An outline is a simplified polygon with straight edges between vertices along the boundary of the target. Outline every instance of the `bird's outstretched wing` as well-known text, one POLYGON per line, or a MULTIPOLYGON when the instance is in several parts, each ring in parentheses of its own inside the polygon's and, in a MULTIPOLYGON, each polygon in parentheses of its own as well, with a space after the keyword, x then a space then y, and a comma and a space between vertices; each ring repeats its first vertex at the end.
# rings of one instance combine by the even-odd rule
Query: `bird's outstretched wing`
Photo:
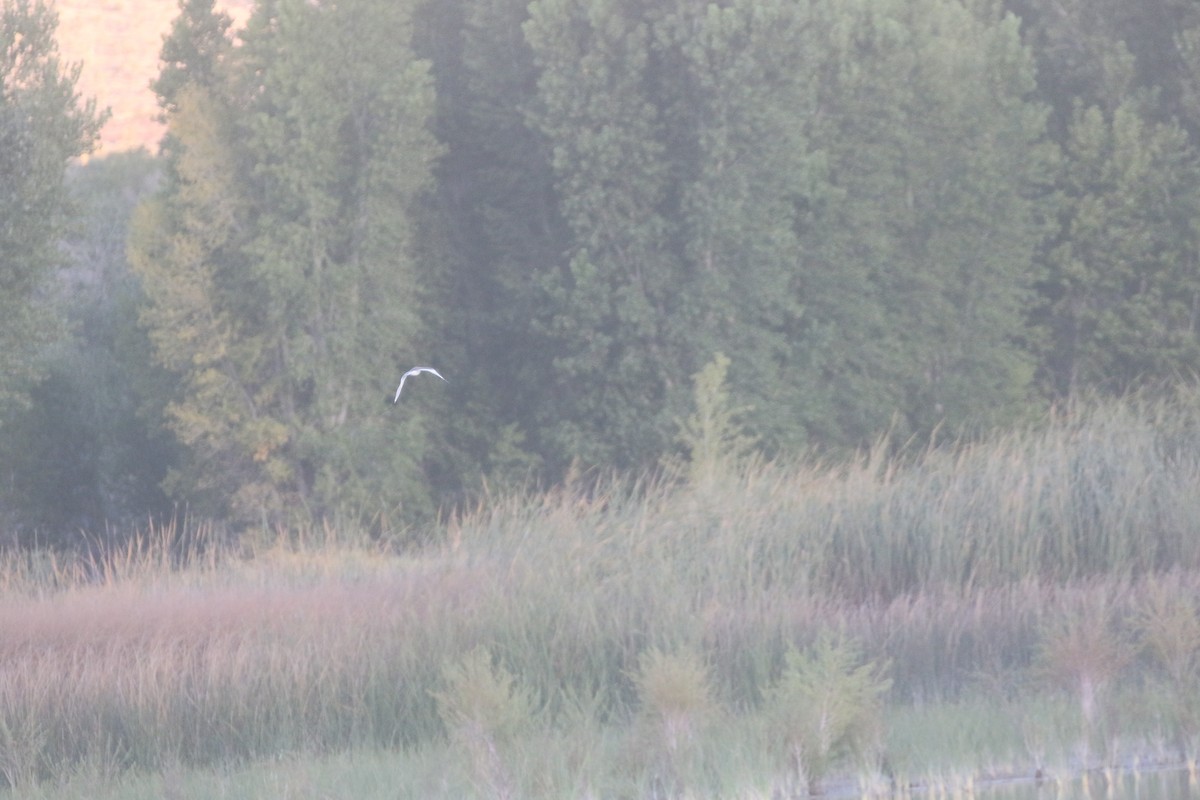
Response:
POLYGON ((436 369, 429 367, 414 367, 403 374, 396 392, 393 403, 397 403, 403 388, 405 382, 408 377, 422 373, 430 373, 446 382, 446 380, 436 369))

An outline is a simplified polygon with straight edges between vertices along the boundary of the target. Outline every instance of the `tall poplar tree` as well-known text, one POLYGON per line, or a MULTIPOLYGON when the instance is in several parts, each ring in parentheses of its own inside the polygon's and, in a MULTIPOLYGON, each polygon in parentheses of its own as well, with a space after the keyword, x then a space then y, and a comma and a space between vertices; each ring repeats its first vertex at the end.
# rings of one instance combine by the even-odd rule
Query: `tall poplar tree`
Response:
POLYGON ((803 350, 804 289, 799 280, 810 210, 826 187, 824 159, 808 139, 807 121, 816 113, 817 62, 812 59, 822 45, 814 36, 808 7, 785 0, 739 0, 726 6, 681 3, 657 28, 658 62, 676 75, 664 99, 675 174, 679 176, 679 246, 687 274, 684 311, 692 330, 683 359, 694 370, 720 353, 734 353, 730 384, 738 405, 747 407, 746 420, 767 447, 795 450, 808 440, 810 423, 821 414, 822 398, 819 376, 803 350))
POLYGON ((323 511, 345 504, 366 507, 391 492, 394 500, 415 502, 423 495, 424 422, 413 404, 391 411, 380 399, 401 366, 428 354, 422 352, 421 275, 414 257, 413 207, 430 182, 432 167, 441 150, 428 129, 435 99, 427 65, 412 54, 411 4, 382 0, 360 0, 315 8, 305 3, 281 3, 272 30, 247 43, 252 71, 261 76, 263 90, 251 107, 249 148, 261 194, 251 268, 265 288, 263 352, 268 379, 262 383, 276 418, 287 429, 287 439, 277 456, 285 486, 323 511))
MULTIPOLYGON (((150 298, 145 320, 153 329, 160 359, 180 374, 180 392, 168 410, 172 427, 191 455, 173 481, 177 494, 207 496, 210 508, 243 520, 276 519, 292 511, 319 518, 343 511, 369 515, 397 505, 420 508, 430 502, 421 464, 425 451, 420 394, 400 409, 386 403, 399 367, 418 357, 421 278, 413 254, 413 207, 427 186, 439 148, 428 128, 434 98, 427 65, 412 55, 410 3, 358 0, 330 5, 286 0, 259 5, 235 49, 212 38, 173 49, 176 53, 216 52, 217 70, 169 66, 159 84, 170 123, 178 179, 142 213, 132 249, 150 298)), ((213 22, 176 26, 176 35, 206 35, 215 28, 213 22)))
POLYGON ((810 440, 844 446, 872 437, 896 419, 908 431, 994 422, 1021 406, 1031 383, 1033 360, 1022 340, 1036 248, 1045 232, 1044 179, 1053 152, 1044 144, 1046 110, 1034 101, 1033 61, 1019 38, 1018 21, 989 2, 736 2, 706 5, 605 0, 542 0, 532 5, 525 33, 535 56, 538 95, 529 122, 549 141, 559 203, 572 235, 565 262, 546 278, 548 313, 540 320, 555 348, 551 373, 557 404, 545 407, 560 450, 590 462, 636 464, 665 446, 670 421, 686 413, 686 378, 721 351, 731 356, 731 384, 757 437, 790 449, 810 440))
POLYGON ((57 248, 67 223, 68 196, 63 177, 70 159, 91 151, 103 120, 92 100, 82 101, 75 90, 81 66, 62 63, 56 45, 57 15, 44 0, 3 0, 0 10, 0 412, 27 401, 27 390, 39 372, 37 361, 39 352, 54 336, 58 325, 35 295, 50 270, 63 260, 57 248))
POLYGON ((1151 0, 1136 7, 1113 0, 1012 3, 1022 12, 1026 37, 1037 56, 1040 93, 1055 107, 1052 130, 1064 156, 1054 180, 1063 201, 1055 230, 1044 249, 1032 340, 1039 343, 1040 388, 1052 398, 1082 392, 1124 392, 1142 384, 1196 374, 1200 332, 1200 260, 1197 256, 1196 137, 1200 130, 1200 106, 1196 80, 1200 75, 1200 13, 1192 3, 1175 0, 1151 0))
POLYGON ((680 258, 673 248, 671 176, 652 54, 656 4, 621 0, 536 0, 524 28, 537 68, 537 98, 529 119, 550 144, 559 204, 572 236, 565 263, 544 277, 547 313, 538 321, 555 347, 544 422, 554 449, 588 463, 631 467, 655 460, 667 442, 671 394, 686 394, 689 368, 678 356, 677 344, 686 333, 679 305, 682 276, 680 258))
POLYGON ((1196 222, 1200 214, 1200 166, 1183 130, 1176 125, 1147 121, 1134 95, 1110 112, 1079 104, 1069 127, 1061 184, 1064 197, 1060 232, 1047 257, 1047 275, 1042 287, 1044 305, 1040 318, 1048 332, 1043 368, 1049 392, 1062 398, 1083 391, 1126 392, 1144 383, 1200 375, 1200 246, 1196 222))
POLYGON ((456 0, 425 4, 419 14, 418 53, 431 56, 437 87, 436 133, 447 150, 436 170, 436 195, 427 218, 425 257, 437 265, 436 291, 430 299, 439 311, 433 323, 441 351, 453 354, 463 365, 452 415, 456 423, 437 432, 449 482, 471 487, 486 473, 490 484, 528 480, 538 469, 543 446, 539 412, 548 383, 551 342, 531 324, 545 306, 540 277, 559 260, 567 245, 567 234, 556 197, 547 141, 528 125, 525 113, 534 100, 535 66, 521 27, 528 17, 528 0, 456 0))
POLYGON ((1044 178, 1053 154, 1044 143, 1046 110, 1034 101, 1033 61, 1019 39, 1018 19, 995 12, 992 4, 921 0, 917 2, 872 2, 815 3, 826 49, 817 113, 811 117, 810 139, 827 157, 831 189, 805 239, 808 250, 802 268, 810 342, 834 398, 834 436, 851 442, 873 435, 894 421, 907 431, 926 431, 943 422, 953 427, 996 421, 1020 407, 1032 379, 1033 361, 1021 342, 1034 279, 1033 256, 1044 233, 1044 178))

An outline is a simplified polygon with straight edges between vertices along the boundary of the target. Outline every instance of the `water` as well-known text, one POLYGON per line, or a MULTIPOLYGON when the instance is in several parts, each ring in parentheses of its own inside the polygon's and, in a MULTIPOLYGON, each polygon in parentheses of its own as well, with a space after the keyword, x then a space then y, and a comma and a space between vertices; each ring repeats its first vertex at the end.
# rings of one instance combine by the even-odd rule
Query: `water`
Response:
POLYGON ((1164 769, 1138 772, 1122 772, 1107 776, 1103 773, 1095 772, 1067 781, 1017 782, 976 791, 976 797, 992 800, 1200 800, 1200 785, 1196 774, 1184 769, 1164 769))

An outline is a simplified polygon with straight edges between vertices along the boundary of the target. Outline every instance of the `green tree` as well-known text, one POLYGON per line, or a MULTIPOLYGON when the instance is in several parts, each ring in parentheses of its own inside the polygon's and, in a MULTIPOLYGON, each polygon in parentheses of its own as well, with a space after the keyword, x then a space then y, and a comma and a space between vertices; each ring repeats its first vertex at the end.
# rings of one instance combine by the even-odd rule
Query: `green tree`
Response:
POLYGON ((1178 20, 1172 28, 1172 52, 1176 55, 1179 87, 1178 96, 1179 110, 1178 117, 1187 126, 1194 144, 1200 133, 1200 8, 1185 0, 1177 0, 1175 4, 1179 7, 1177 14, 1178 20))
POLYGON ((821 793, 821 781, 838 761, 854 754, 864 757, 879 746, 880 718, 884 698, 891 687, 887 662, 866 661, 855 643, 825 632, 807 652, 789 648, 784 671, 779 680, 767 693, 772 748, 799 785, 794 790, 816 795, 821 793))
POLYGON ((215 10, 215 0, 179 0, 179 13, 173 22, 171 32, 164 40, 160 55, 163 66, 158 77, 151 84, 166 115, 178 111, 177 98, 181 90, 188 85, 215 87, 223 81, 221 71, 229 52, 232 20, 227 14, 215 10))
POLYGON ((678 440, 687 451, 686 474, 691 487, 700 495, 720 487, 721 482, 734 480, 753 452, 756 442, 741 432, 743 427, 742 418, 748 409, 732 407, 726 377, 730 361, 724 354, 718 354, 711 362, 693 376, 695 411, 685 419, 678 421, 678 440))
POLYGON ((1064 156, 1054 181, 1063 201, 1054 231, 1044 247, 1032 339, 1038 343, 1041 389, 1058 398, 1083 390, 1125 391, 1146 380, 1158 381, 1197 372, 1199 272, 1196 249, 1195 140, 1200 124, 1196 77, 1200 75, 1200 16, 1193 4, 1174 0, 1150 0, 1136 8, 1113 0, 1049 2, 1012 2, 1022 15, 1027 38, 1037 58, 1040 92, 1054 107, 1052 130, 1064 156))
POLYGON ((11 471, 4 484, 12 491, 6 502, 9 513, 43 545, 80 544, 80 530, 92 537, 127 533, 133 526, 171 513, 159 486, 173 454, 170 438, 159 423, 164 374, 153 365, 145 333, 137 327, 136 305, 142 296, 126 265, 125 240, 130 213, 137 200, 151 191, 159 171, 157 163, 142 150, 95 159, 68 171, 68 185, 79 219, 62 243, 67 263, 58 273, 53 301, 68 325, 69 337, 46 350, 39 359, 47 375, 31 389, 33 404, 15 414, 0 441, 0 459, 11 471))
POLYGON ((436 192, 425 220, 422 260, 434 266, 435 279, 430 301, 439 311, 430 326, 442 351, 462 365, 450 417, 456 424, 435 429, 443 483, 476 489, 480 474, 491 484, 526 481, 539 469, 542 444, 537 412, 547 383, 550 342, 530 324, 544 300, 537 277, 561 258, 567 238, 554 190, 549 151, 543 139, 527 125, 524 111, 534 99, 535 77, 532 53, 520 27, 528 17, 527 0, 461 0, 425 4, 418 15, 417 53, 430 56, 437 85, 436 133, 447 152, 438 164, 436 192))
POLYGON ((422 341, 422 281, 413 254, 415 234, 411 210, 430 183, 433 165, 441 150, 428 129, 435 99, 427 63, 417 60, 411 49, 411 5, 380 0, 359 0, 325 11, 300 3, 281 3, 270 35, 248 43, 252 70, 262 76, 263 91, 252 106, 250 149, 262 203, 251 248, 254 272, 266 290, 261 354, 268 358, 260 391, 286 432, 286 446, 267 461, 276 488, 281 485, 320 510, 377 503, 386 490, 417 503, 425 490, 420 464, 426 450, 421 415, 406 405, 400 421, 380 403, 381 376, 396 375, 422 341), (357 58, 346 60, 335 55, 353 50, 357 58))
POLYGON ((1195 224, 1200 209, 1200 166, 1183 130, 1175 125, 1147 121, 1136 93, 1109 113, 1097 106, 1077 106, 1065 145, 1061 186, 1064 196, 1060 231, 1048 253, 1041 317, 1047 331, 1043 369, 1052 394, 1067 397, 1081 390, 1126 391, 1144 381, 1200 374, 1200 245, 1195 224))
POLYGON ((1054 153, 1044 143, 1045 109, 1030 99, 1035 87, 1031 57, 1019 40, 1018 19, 995 13, 990 5, 926 0, 919 2, 818 3, 820 37, 825 43, 817 112, 811 117, 810 142, 827 157, 830 187, 804 239, 806 249, 800 269, 809 347, 828 388, 833 436, 853 443, 875 435, 894 417, 908 431, 926 431, 943 422, 953 427, 998 421, 1021 406, 1034 366, 1021 341, 1033 283, 1035 250, 1044 234, 1044 177, 1054 153))
POLYGON ((683 267, 672 246, 671 171, 652 65, 654 5, 606 0, 540 0, 530 5, 530 20, 523 26, 537 66, 537 100, 530 112, 530 124, 549 142, 559 204, 572 236, 565 264, 543 274, 547 311, 536 321, 554 344, 552 368, 542 409, 552 448, 586 463, 630 467, 652 462, 667 446, 672 406, 686 400, 686 365, 676 356, 686 320, 679 306, 683 267))
POLYGON ((104 115, 98 114, 94 100, 82 102, 75 90, 80 66, 61 63, 54 37, 58 17, 43 0, 4 0, 0 8, 0 414, 27 402, 26 391, 39 372, 38 357, 44 346, 62 332, 37 295, 49 271, 62 260, 57 246, 66 229, 69 203, 63 177, 69 160, 92 150, 104 115))
POLYGON ((1022 406, 1031 382, 1034 360, 1022 340, 1037 247, 1047 229, 1044 178, 1054 154, 1045 141, 1046 109, 1033 101, 1033 62, 1019 38, 1018 21, 989 3, 925 2, 661 4, 599 0, 546 0, 533 4, 525 28, 537 71, 537 96, 528 121, 549 142, 559 204, 571 234, 565 263, 543 275, 546 313, 535 318, 552 344, 552 403, 542 405, 558 451, 594 463, 633 465, 666 448, 672 420, 687 406, 686 377, 719 351, 729 353, 733 392, 754 408, 747 421, 767 446, 794 448, 810 440, 844 446, 875 436, 897 416, 909 431, 996 422, 1022 406))
POLYGON ((233 112, 209 90, 193 84, 179 92, 177 110, 168 116, 171 135, 180 146, 170 161, 169 179, 163 190, 137 207, 131 225, 129 256, 147 299, 139 315, 153 342, 156 361, 177 377, 176 389, 165 410, 168 425, 188 455, 170 474, 164 487, 175 499, 185 499, 202 512, 221 512, 223 499, 254 480, 240 458, 245 446, 236 441, 235 431, 245 443, 256 419, 247 384, 254 376, 237 361, 252 344, 241 337, 243 324, 237 315, 255 301, 244 281, 246 263, 240 252, 247 235, 244 228, 249 206, 238 180, 242 173, 233 146, 233 112))
POLYGON ((1123 42, 1123 35, 1128 28, 1123 18, 1128 5, 1117 0, 1064 0, 1052 3, 1045 0, 1019 0, 1007 3, 1020 17, 1025 27, 1025 36, 1039 64, 1038 81, 1041 96, 1054 110, 1052 127, 1057 138, 1061 138, 1069 122, 1074 104, 1079 101, 1089 104, 1108 104, 1128 91, 1134 78, 1130 62, 1112 58, 1114 45, 1123 42))
POLYGON ((688 377, 720 350, 731 353, 734 392, 753 409, 751 423, 769 446, 797 446, 807 438, 804 409, 812 405, 814 381, 795 345, 803 310, 795 281, 806 208, 821 187, 821 157, 808 147, 803 126, 815 98, 804 7, 782 2, 698 6, 684 2, 663 4, 577 1, 534 3, 525 32, 536 59, 538 95, 527 120, 549 145, 560 210, 570 233, 567 261, 541 273, 545 312, 533 316, 552 353, 547 384, 557 387, 551 403, 541 402, 542 428, 554 430, 548 449, 592 463, 627 466, 650 463, 671 444, 672 422, 689 408, 688 377))
POLYGON ((798 3, 741 0, 724 6, 681 3, 657 28, 660 63, 672 64, 676 78, 665 99, 669 141, 680 179, 678 219, 680 248, 688 278, 682 290, 691 327, 685 363, 699 366, 713 353, 730 352, 731 389, 746 407, 746 422, 770 448, 798 449, 808 438, 808 424, 820 402, 817 374, 801 349, 805 302, 798 279, 809 212, 825 187, 824 157, 808 141, 807 122, 816 111, 816 72, 812 58, 821 45, 813 36, 809 9, 798 3))
POLYGON ((1188 73, 1185 41, 1200 17, 1192 0, 1144 0, 1135 5, 1119 0, 1004 0, 1004 5, 1022 20, 1023 35, 1038 63, 1038 79, 1040 98, 1054 108, 1051 127, 1056 141, 1063 141, 1077 104, 1100 107, 1111 114, 1131 89, 1150 90, 1154 93, 1151 117, 1157 121, 1185 117, 1186 96, 1194 93, 1194 84, 1188 73))
MULTIPOLYGON (((412 55, 410 4, 364 0, 327 7, 286 0, 260 5, 248 25, 241 48, 225 48, 217 85, 172 81, 174 98, 164 103, 177 148, 174 182, 140 212, 133 250, 150 302, 145 313, 161 362, 181 376, 180 391, 168 409, 171 428, 189 451, 188 461, 173 478, 172 488, 185 496, 209 496, 209 507, 247 521, 295 512, 318 517, 345 511, 372 514, 394 504, 419 507, 429 502, 421 463, 426 451, 419 394, 398 410, 383 402, 398 367, 416 357, 423 325, 418 309, 423 284, 414 257, 414 207, 428 183, 439 149, 428 128, 434 97, 427 64, 412 55)), ((211 24, 176 26, 177 35, 210 31, 211 24)))

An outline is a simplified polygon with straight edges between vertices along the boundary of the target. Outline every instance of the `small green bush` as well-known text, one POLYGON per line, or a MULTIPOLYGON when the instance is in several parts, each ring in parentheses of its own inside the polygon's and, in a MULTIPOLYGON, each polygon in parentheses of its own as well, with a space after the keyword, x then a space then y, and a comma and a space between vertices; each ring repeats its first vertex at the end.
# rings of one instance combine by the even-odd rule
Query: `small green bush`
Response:
POLYGON ((1082 726, 1081 734, 1082 758, 1087 763, 1090 748, 1090 741, 1096 732, 1100 712, 1106 708, 1110 686, 1132 658, 1133 649, 1119 629, 1113 604, 1106 600, 1063 610, 1043 623, 1035 667, 1037 672, 1075 694, 1079 703, 1082 726))
POLYGON ((1177 575, 1163 581, 1157 581, 1152 584, 1136 615, 1136 623, 1141 645, 1161 671, 1170 695, 1175 698, 1168 712, 1168 724, 1183 751, 1200 735, 1200 611, 1195 597, 1179 584, 1177 575))
POLYGON ((879 720, 884 697, 892 682, 885 676, 886 665, 876 662, 864 662, 857 645, 825 635, 807 652, 789 649, 786 655, 786 665, 780 680, 768 691, 765 705, 771 741, 778 752, 784 770, 793 777, 797 789, 802 785, 811 793, 819 793, 821 780, 837 762, 853 755, 865 755, 878 742, 879 720))
POLYGON ((537 712, 532 693, 517 685, 515 678, 502 666, 495 664, 490 653, 484 647, 476 647, 461 660, 443 669, 444 691, 435 693, 439 714, 453 741, 463 748, 471 764, 481 795, 499 800, 519 796, 512 760, 516 743, 532 726, 537 712))
POLYGON ((701 737, 716 711, 708 671, 701 657, 691 652, 669 653, 653 648, 643 655, 634 678, 641 707, 640 713, 647 754, 651 756, 651 780, 672 795, 682 794, 690 780, 695 758, 701 748, 701 737))

